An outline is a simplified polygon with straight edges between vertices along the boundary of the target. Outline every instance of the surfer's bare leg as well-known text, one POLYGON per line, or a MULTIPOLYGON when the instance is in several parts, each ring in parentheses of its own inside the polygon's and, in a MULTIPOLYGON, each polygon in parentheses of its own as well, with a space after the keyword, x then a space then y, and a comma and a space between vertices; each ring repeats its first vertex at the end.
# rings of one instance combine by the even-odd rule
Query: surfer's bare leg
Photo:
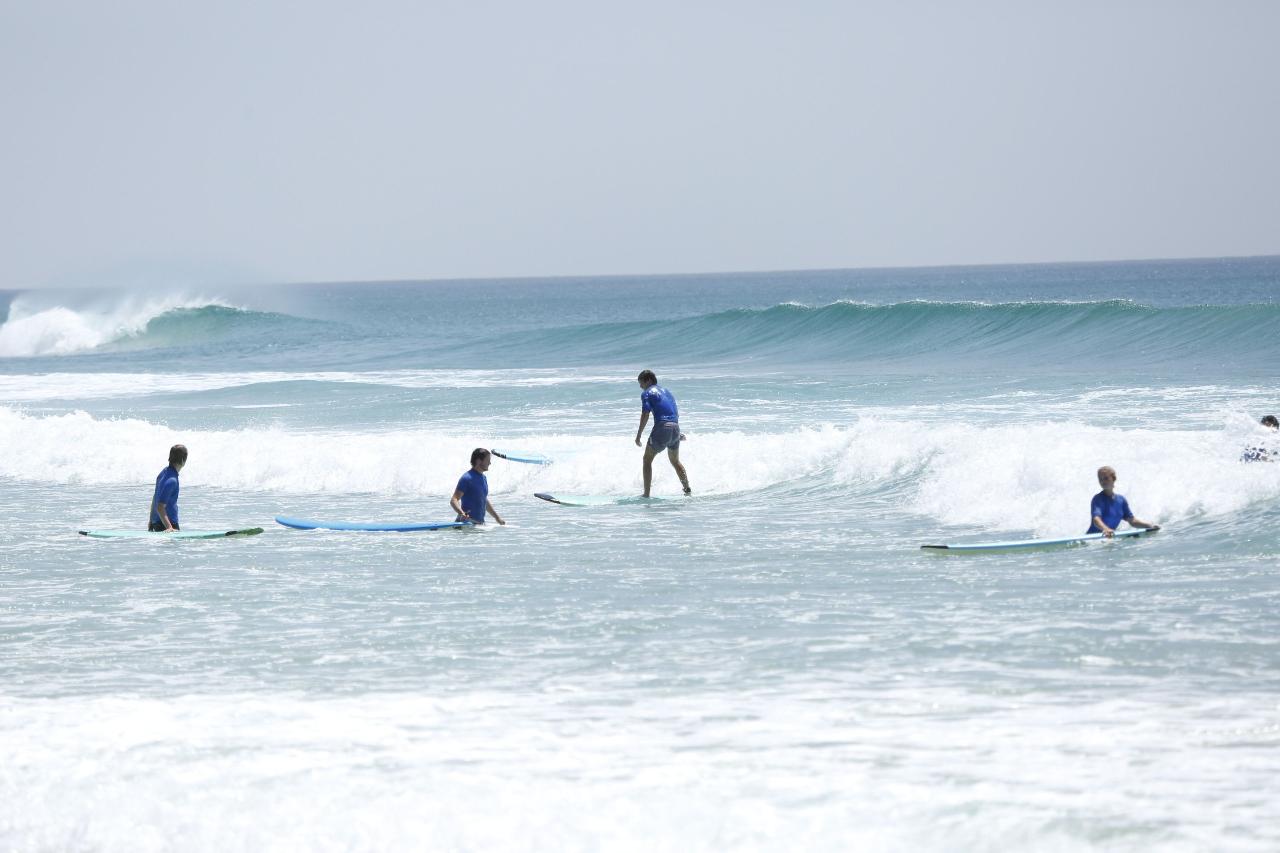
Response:
POLYGON ((657 451, 650 445, 646 445, 644 450, 642 470, 643 472, 643 497, 650 497, 652 474, 652 463, 657 451))
POLYGON ((686 471, 679 459, 679 442, 668 449, 668 457, 678 476, 685 494, 691 494, 691 490, 686 471))

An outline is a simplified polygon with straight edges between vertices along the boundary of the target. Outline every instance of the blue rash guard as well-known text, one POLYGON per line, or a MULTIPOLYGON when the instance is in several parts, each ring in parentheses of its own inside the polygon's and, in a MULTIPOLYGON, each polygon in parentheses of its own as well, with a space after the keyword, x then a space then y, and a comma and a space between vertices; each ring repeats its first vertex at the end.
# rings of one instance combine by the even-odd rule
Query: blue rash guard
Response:
POLYGON ((1259 446, 1255 446, 1247 448, 1240 458, 1242 462, 1270 461, 1270 453, 1267 448, 1259 446))
POLYGON ((469 470, 460 477, 455 491, 462 493, 459 503, 474 523, 481 524, 485 522, 488 485, 486 476, 482 473, 473 470, 469 470))
POLYGON ((653 414, 656 424, 678 422, 678 409, 674 396, 667 390, 657 385, 651 385, 641 393, 642 410, 653 414))
POLYGON ((1134 517, 1125 498, 1117 493, 1108 498, 1105 492, 1099 492, 1092 500, 1090 513, 1091 523, 1087 533, 1097 533, 1104 532, 1091 521, 1095 517, 1100 517, 1107 526, 1114 531, 1122 520, 1129 521, 1134 517))
POLYGON ((151 506, 150 519, 150 524, 164 526, 157 511, 159 503, 165 504, 166 514, 173 528, 179 526, 178 498, 179 494, 179 472, 172 466, 168 466, 157 476, 155 489, 151 506))

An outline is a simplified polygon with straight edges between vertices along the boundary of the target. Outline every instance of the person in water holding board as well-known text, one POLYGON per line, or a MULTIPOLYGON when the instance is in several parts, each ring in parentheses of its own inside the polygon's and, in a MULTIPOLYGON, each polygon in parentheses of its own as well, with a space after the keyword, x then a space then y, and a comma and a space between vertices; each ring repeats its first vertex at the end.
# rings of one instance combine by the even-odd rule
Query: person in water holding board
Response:
POLYGON ((457 515, 456 521, 465 521, 474 524, 484 524, 486 513, 492 515, 499 525, 505 525, 505 521, 498 514, 488 499, 488 483, 485 473, 491 465, 491 452, 483 448, 476 448, 471 455, 471 468, 461 476, 449 503, 457 515))
POLYGON ((1108 538, 1114 537, 1116 528, 1122 520, 1127 521, 1132 527, 1159 531, 1159 526, 1135 518, 1125 498, 1114 491, 1117 474, 1111 466, 1104 466, 1098 469, 1097 478, 1103 490, 1093 497, 1090 512, 1093 521, 1087 533, 1101 533, 1108 538))
POLYGON ((179 494, 179 472, 183 468, 188 457, 188 450, 184 445, 176 444, 170 450, 168 460, 169 464, 157 477, 150 509, 148 532, 173 532, 179 530, 179 515, 177 502, 179 494))
MULTIPOLYGON (((1274 452, 1264 445, 1248 447, 1241 456, 1241 461, 1247 462, 1266 461, 1271 461, 1274 452)), ((1261 425, 1273 431, 1280 430, 1280 420, 1274 415, 1266 415, 1260 420, 1261 425)))
POLYGON ((643 464, 643 497, 650 497, 652 474, 652 462, 657 453, 665 449, 669 459, 679 478, 685 495, 691 494, 687 473, 679 458, 679 446, 684 437, 680 432, 677 403, 673 395, 666 389, 658 386, 656 375, 646 368, 639 373, 638 380, 641 390, 642 412, 635 440, 636 446, 641 446, 643 432, 651 413, 655 422, 644 449, 643 464))

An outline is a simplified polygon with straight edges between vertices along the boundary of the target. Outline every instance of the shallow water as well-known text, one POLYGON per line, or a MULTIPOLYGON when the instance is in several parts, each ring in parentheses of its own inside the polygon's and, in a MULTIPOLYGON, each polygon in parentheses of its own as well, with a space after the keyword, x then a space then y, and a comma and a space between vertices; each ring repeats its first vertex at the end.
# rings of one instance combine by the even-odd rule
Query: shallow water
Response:
MULTIPOLYGON (((122 293, 9 293, 0 351, 0 749, 0 846, 21 849, 607 849, 1268 850, 1280 845, 1279 465, 1240 463, 1243 447, 1273 441, 1256 419, 1277 409, 1280 259, 574 280, 334 285, 178 294, 160 303, 122 293), (533 492, 632 496, 640 489, 636 371, 650 366, 679 399, 694 498, 573 509, 538 501, 533 492), (546 468, 493 460, 490 497, 510 523, 505 528, 396 535, 287 530, 274 514, 355 520, 449 520, 447 497, 475 445, 547 454, 546 468), (1155 537, 1057 550, 961 557, 920 552, 919 544, 1083 533, 1098 465, 1112 464, 1137 515, 1165 526, 1155 537), (76 529, 139 526, 168 445, 190 447, 180 503, 184 528, 266 526, 244 541, 88 541, 76 529)), ((678 496, 675 474, 658 459, 654 494, 678 496)))

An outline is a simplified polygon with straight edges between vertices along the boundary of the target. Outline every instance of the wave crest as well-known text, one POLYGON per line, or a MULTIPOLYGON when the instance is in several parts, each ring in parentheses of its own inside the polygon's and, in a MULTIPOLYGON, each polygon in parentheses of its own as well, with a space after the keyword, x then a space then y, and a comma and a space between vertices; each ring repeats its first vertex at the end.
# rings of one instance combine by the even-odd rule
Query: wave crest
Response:
POLYGON ((208 311, 242 313, 239 309, 220 299, 197 296, 173 295, 169 296, 130 296, 108 302, 97 301, 78 307, 49 303, 36 296, 19 296, 10 305, 7 319, 0 327, 0 357, 30 357, 74 354, 137 338, 146 333, 153 323, 185 313, 208 311))

